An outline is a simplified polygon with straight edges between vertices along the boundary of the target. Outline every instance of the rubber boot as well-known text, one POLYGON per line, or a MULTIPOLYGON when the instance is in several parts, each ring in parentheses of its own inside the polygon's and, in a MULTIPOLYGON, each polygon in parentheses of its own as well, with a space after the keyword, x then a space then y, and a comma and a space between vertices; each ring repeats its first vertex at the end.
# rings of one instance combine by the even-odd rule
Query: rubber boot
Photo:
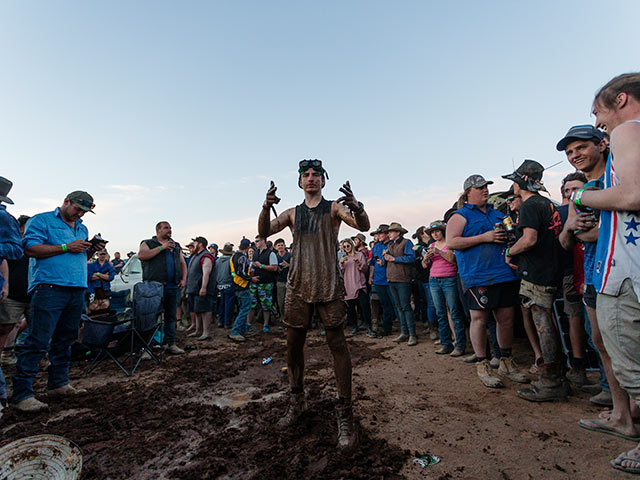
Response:
POLYGON ((277 423, 279 427, 283 428, 292 426, 296 422, 307 407, 306 400, 304 392, 300 393, 290 395, 286 413, 277 423))
POLYGON ((563 381, 562 377, 559 373, 559 369, 557 364, 541 364, 538 368, 539 379, 528 388, 516 391, 519 397, 532 402, 565 401, 568 394, 568 385, 563 381))
POLYGON ((353 415, 351 404, 343 404, 337 407, 338 433, 338 448, 343 449, 351 449, 359 442, 354 428, 353 415))

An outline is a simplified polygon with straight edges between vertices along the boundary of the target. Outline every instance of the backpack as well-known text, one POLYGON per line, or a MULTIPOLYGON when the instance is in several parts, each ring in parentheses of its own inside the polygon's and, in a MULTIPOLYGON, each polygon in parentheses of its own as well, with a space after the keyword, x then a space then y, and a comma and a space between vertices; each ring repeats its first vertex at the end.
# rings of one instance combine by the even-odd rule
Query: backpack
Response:
POLYGON ((235 273, 235 268, 233 260, 233 258, 231 258, 229 262, 231 273, 232 279, 233 277, 233 282, 242 288, 246 288, 249 282, 249 281, 243 278, 235 273))

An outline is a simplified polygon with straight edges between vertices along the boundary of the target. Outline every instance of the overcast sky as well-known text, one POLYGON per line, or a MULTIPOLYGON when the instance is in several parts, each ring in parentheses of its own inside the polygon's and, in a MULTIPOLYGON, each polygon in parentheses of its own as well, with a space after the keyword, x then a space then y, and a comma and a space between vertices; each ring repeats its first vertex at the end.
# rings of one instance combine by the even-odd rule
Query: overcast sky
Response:
MULTIPOLYGON (((302 202, 303 196, 297 185, 297 162, 303 158, 321 158, 330 175, 324 198, 338 198, 338 189, 347 178, 368 212, 373 226, 398 220, 410 231, 439 217, 455 201, 467 176, 477 172, 496 181, 495 189, 506 190, 510 183, 499 178, 530 157, 547 166, 563 161, 545 174, 545 182, 555 199, 559 199, 559 180, 572 169, 554 146, 572 124, 594 123, 589 111, 594 92, 616 74, 638 69, 640 1, 441 2, 419 1, 131 1, 5 1, 0 2, 0 174, 13 181, 11 214, 32 214, 55 209, 71 190, 86 190, 94 196, 97 214, 84 216, 91 234, 101 232, 111 251, 137 250, 140 241, 153 235, 156 221, 169 220, 179 243, 199 234, 219 244, 255 236, 257 219, 270 178, 276 182, 282 200, 277 211, 302 202)), ((343 226, 342 237, 353 232, 343 226)))

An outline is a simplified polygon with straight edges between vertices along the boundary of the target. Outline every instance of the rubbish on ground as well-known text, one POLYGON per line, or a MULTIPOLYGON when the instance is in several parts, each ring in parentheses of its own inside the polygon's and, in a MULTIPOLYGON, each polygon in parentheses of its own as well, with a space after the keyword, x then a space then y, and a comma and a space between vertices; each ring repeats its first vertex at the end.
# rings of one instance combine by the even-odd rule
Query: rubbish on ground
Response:
POLYGON ((286 372, 287 374, 288 368, 286 366, 281 368, 281 373, 285 374, 286 372))
POLYGON ((74 480, 79 478, 82 465, 82 454, 80 449, 70 441, 63 437, 47 434, 22 438, 3 446, 0 450, 0 479, 20 479, 24 478, 60 480, 74 480))
POLYGON ((437 464, 441 461, 439 457, 434 455, 427 454, 425 455, 414 459, 413 462, 419 464, 422 468, 437 464))
POLYGON ((268 358, 263 358, 262 363, 263 365, 267 365, 268 364, 273 360, 272 357, 266 357, 268 358))

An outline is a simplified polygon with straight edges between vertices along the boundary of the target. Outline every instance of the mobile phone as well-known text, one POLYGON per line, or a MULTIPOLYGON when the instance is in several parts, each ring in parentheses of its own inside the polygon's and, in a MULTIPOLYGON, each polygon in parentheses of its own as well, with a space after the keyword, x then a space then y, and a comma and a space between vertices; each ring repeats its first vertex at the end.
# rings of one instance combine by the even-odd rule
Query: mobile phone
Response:
POLYGON ((103 239, 100 235, 101 234, 97 234, 90 240, 88 241, 93 245, 91 246, 95 247, 100 243, 108 243, 108 240, 103 239))

